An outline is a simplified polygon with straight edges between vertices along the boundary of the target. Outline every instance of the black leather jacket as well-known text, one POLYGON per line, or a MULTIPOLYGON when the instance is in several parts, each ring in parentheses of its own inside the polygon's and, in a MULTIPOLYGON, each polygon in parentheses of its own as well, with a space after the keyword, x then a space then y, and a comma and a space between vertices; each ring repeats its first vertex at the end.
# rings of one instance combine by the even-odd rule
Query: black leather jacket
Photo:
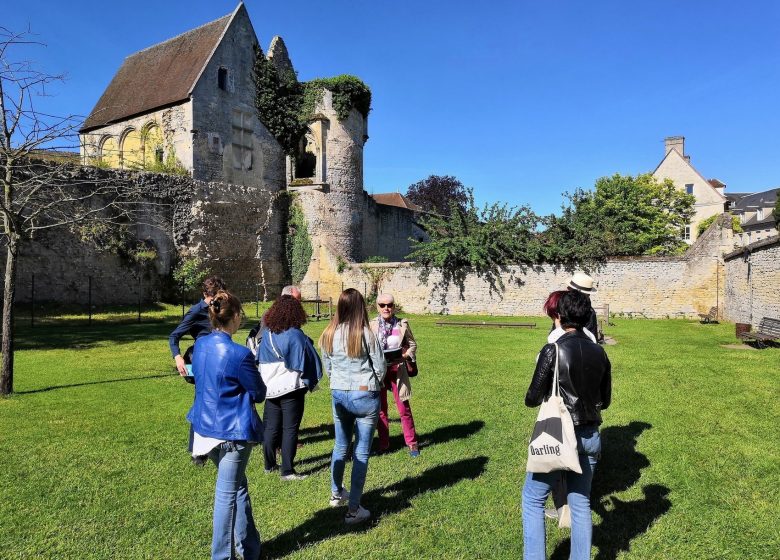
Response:
MULTIPOLYGON (((611 401, 611 364, 603 348, 593 342, 581 331, 575 331, 564 334, 557 341, 560 359, 559 370, 559 379, 561 395, 571 415, 575 426, 592 424, 599 425, 602 421, 600 411, 608 408, 611 401)), ((533 407, 538 406, 551 394, 556 360, 555 344, 547 344, 543 348, 538 359, 535 371, 525 399, 526 406, 533 407)))

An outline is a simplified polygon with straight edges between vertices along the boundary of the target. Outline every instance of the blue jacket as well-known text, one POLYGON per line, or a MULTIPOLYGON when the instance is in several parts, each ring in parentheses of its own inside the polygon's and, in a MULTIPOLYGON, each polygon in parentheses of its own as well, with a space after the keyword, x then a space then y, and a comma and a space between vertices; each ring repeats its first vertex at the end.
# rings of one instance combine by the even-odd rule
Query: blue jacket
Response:
POLYGON ((312 341, 303 331, 297 328, 292 328, 277 334, 272 333, 269 337, 269 331, 265 331, 257 350, 256 364, 280 362, 271 347, 272 340, 276 349, 282 357, 287 369, 303 373, 301 379, 310 391, 314 389, 322 377, 322 370, 320 360, 312 341))
POLYGON ((200 337, 211 332, 212 328, 208 314, 208 305, 202 300, 190 308, 180 323, 169 336, 169 347, 174 358, 181 353, 179 345, 179 342, 184 335, 189 334, 196 340, 200 337))
POLYGON ((195 402, 186 417, 199 435, 231 441, 262 442, 263 426, 254 404, 264 401, 266 388, 255 366, 253 357, 249 349, 233 342, 229 334, 220 331, 215 331, 196 340, 193 355, 193 372, 195 379, 195 402))

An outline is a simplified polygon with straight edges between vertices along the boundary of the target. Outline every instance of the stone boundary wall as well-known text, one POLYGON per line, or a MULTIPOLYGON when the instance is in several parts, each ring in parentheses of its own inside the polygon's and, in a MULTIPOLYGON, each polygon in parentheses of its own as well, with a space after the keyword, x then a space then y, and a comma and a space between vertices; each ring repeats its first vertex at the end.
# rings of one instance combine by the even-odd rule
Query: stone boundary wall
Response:
MULTIPOLYGON (((32 295, 32 277, 35 276, 35 301, 85 305, 89 300, 89 277, 92 277, 92 305, 135 304, 140 299, 146 303, 172 298, 174 289, 169 277, 179 256, 194 256, 202 259, 213 273, 222 275, 230 286, 245 287, 264 282, 277 291, 287 278, 284 254, 284 233, 285 198, 262 188, 219 183, 208 183, 181 176, 82 167, 79 182, 111 180, 135 181, 146 194, 145 199, 151 204, 130 231, 137 239, 154 245, 159 257, 143 268, 136 263, 82 241, 67 228, 46 231, 22 247, 17 270, 17 303, 28 303, 32 295)), ((5 252, 0 250, 0 267, 4 268, 5 252)), ((253 288, 242 292, 254 294, 253 288)))
MULTIPOLYGON (((381 276, 379 292, 392 292, 405 311, 415 313, 512 315, 542 315, 542 304, 551 291, 563 288, 572 272, 544 264, 533 268, 512 267, 503 278, 506 290, 502 295, 491 290, 488 283, 469 271, 465 275, 463 294, 456 286, 442 287, 442 275, 434 270, 425 284, 419 282, 419 270, 409 263, 364 264, 350 266, 339 275, 333 269, 328 275, 324 271, 336 261, 331 255, 320 254, 318 283, 304 281, 302 288, 306 297, 313 297, 316 288, 321 296, 337 298, 342 286, 371 291, 371 271, 377 271, 374 276, 381 276)), ((653 318, 678 317, 694 317, 723 302, 724 286, 722 255, 724 250, 733 248, 733 233, 720 220, 700 237, 682 257, 643 257, 610 259, 599 269, 592 272, 598 283, 598 292, 591 297, 595 306, 608 304, 611 313, 622 313, 653 318)))
POLYGON ((776 236, 747 246, 744 249, 727 254, 724 258, 726 303, 724 311, 724 319, 734 322, 747 323, 757 327, 762 317, 780 318, 780 237, 776 236))

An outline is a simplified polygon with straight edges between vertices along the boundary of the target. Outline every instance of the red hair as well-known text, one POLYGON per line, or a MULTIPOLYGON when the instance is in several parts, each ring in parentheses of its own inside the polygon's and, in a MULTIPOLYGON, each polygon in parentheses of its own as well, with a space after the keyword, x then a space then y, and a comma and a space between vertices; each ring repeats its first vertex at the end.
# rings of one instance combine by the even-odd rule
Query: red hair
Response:
POLYGON ((557 291, 553 291, 548 297, 543 306, 544 312, 553 320, 559 318, 558 305, 561 298, 566 292, 565 290, 559 290, 557 291))

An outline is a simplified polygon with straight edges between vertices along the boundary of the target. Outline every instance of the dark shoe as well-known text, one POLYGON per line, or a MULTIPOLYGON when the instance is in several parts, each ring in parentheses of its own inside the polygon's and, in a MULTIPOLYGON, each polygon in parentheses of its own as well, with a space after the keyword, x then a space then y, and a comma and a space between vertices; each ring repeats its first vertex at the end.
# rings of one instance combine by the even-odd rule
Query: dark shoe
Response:
POLYGON ((192 458, 192 464, 198 467, 203 467, 208 461, 208 455, 202 455, 198 456, 193 456, 192 458))
POLYGON ((278 471, 278 466, 272 466, 274 467, 264 469, 265 474, 271 474, 277 471, 278 471))

